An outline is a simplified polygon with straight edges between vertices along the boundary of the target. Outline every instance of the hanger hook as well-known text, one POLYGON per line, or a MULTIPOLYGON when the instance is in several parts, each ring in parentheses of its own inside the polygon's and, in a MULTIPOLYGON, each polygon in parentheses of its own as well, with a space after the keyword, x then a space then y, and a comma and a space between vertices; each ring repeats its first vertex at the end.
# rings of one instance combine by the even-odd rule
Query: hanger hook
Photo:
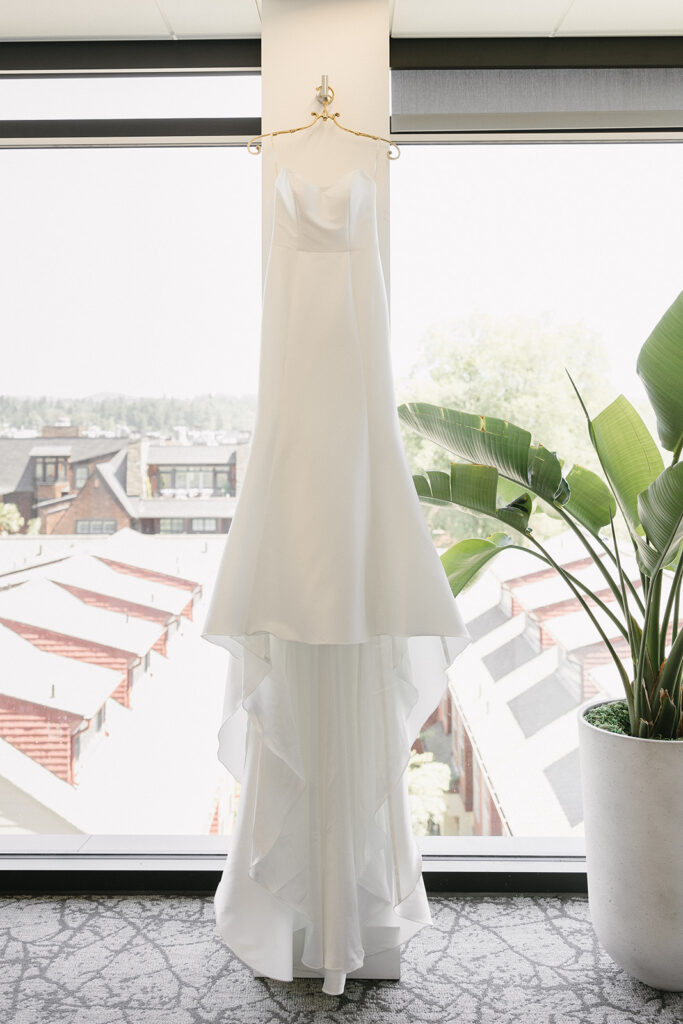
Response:
POLYGON ((331 116, 328 112, 328 107, 334 100, 335 93, 332 87, 327 84, 327 76, 323 76, 323 81, 326 91, 323 89, 323 85, 316 87, 317 98, 323 104, 323 112, 321 116, 323 120, 327 120, 331 116))

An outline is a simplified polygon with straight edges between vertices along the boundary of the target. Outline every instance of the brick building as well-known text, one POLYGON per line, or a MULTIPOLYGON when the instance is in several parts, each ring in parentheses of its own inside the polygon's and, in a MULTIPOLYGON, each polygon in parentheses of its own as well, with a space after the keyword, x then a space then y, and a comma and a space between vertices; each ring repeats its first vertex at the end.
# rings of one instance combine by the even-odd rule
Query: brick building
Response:
POLYGON ((173 445, 151 444, 148 440, 98 439, 82 437, 78 428, 44 428, 42 438, 0 438, 0 501, 16 505, 27 524, 30 519, 39 518, 42 534, 109 534, 128 526, 145 534, 166 533, 228 533, 248 454, 248 434, 241 435, 239 442, 228 445, 173 445))

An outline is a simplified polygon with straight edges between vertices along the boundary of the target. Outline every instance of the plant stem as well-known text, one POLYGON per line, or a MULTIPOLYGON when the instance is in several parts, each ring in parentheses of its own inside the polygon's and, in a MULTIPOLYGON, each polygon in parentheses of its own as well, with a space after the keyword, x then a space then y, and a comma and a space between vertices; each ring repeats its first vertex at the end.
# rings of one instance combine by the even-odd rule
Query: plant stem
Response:
POLYGON ((654 678, 657 674, 664 656, 661 650, 660 613, 661 589, 662 581, 662 570, 652 581, 650 596, 651 613, 648 626, 646 644, 654 678))
POLYGON ((629 634, 626 627, 620 620, 610 609, 587 585, 582 583, 579 579, 565 569, 563 573, 568 581, 570 580, 593 600, 613 622, 625 639, 629 640, 629 634))
MULTIPOLYGON (((636 646, 636 637, 634 632, 632 616, 630 614, 627 595, 624 582, 625 579, 621 563, 613 518, 610 513, 610 524, 614 547, 615 557, 623 592, 624 601, 627 611, 627 621, 629 645, 631 652, 632 661, 635 661, 636 646)), ((636 722, 633 698, 629 702, 629 713, 631 725, 631 733, 635 735, 636 722)))
POLYGON ((613 593, 624 614, 627 614, 627 610, 624 606, 622 595, 616 582, 608 571, 602 560, 597 553, 592 547, 582 532, 572 518, 559 506, 553 506, 560 515, 577 536, 580 540, 592 558, 594 563, 602 574, 613 593))
POLYGON ((552 557, 549 553, 532 535, 528 535, 529 540, 538 547, 548 561, 562 577, 573 592, 590 618, 613 659, 620 674, 629 705, 632 699, 631 685, 622 662, 599 622, 585 601, 578 589, 572 582, 567 573, 552 557))
MULTIPOLYGON (((638 723, 641 717, 641 686, 643 686, 643 674, 648 637, 650 630, 650 623, 652 618, 653 598, 656 589, 655 584, 662 570, 666 555, 664 551, 660 556, 649 579, 642 634, 635 675, 633 680, 634 694, 634 707, 638 723)), ((657 596, 657 611, 659 602, 657 596)), ((653 666, 654 672, 658 666, 653 666)))
MULTIPOLYGON (((571 581, 574 585, 588 595, 603 611, 613 622, 625 639, 630 641, 629 634, 623 623, 610 609, 587 585, 583 583, 573 574, 566 569, 558 566, 554 561, 550 561, 543 555, 528 548, 517 545, 512 545, 554 567, 567 582, 571 581)), ((541 547, 530 533, 524 533, 524 538, 531 541, 541 547)))
MULTIPOLYGON (((641 613, 644 613, 644 605, 639 593, 628 576, 624 575, 624 582, 635 601, 641 613)), ((595 538, 615 564, 618 566, 618 558, 605 541, 598 534, 595 538)), ((617 545, 616 534, 614 538, 615 551, 617 551, 617 545)), ((641 585, 642 583, 642 575, 641 577, 641 585)))
POLYGON ((678 623, 681 582, 683 578, 683 549, 679 551, 679 561, 673 576, 671 588, 665 607, 662 623, 662 632, 665 644, 672 609, 674 613, 674 619, 672 627, 672 644, 678 632, 678 623))
POLYGON ((673 452, 672 465, 674 465, 678 462, 682 452, 683 448, 683 433, 677 443, 673 452))

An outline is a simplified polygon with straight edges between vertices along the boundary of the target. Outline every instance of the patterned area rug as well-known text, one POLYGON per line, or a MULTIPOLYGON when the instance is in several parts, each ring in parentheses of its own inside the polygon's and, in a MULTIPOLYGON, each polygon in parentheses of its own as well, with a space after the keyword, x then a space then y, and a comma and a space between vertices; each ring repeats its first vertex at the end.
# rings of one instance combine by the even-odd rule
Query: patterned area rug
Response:
POLYGON ((401 982, 350 981, 342 998, 322 995, 319 981, 275 982, 257 978, 227 950, 216 934, 211 897, 27 897, 0 899, 0 1020, 5 1024, 295 1024, 390 1024, 612 1024, 679 1024, 683 1019, 683 995, 656 992, 630 979, 599 949, 590 924, 585 896, 501 896, 459 895, 432 897, 433 926, 422 930, 403 949, 401 982))

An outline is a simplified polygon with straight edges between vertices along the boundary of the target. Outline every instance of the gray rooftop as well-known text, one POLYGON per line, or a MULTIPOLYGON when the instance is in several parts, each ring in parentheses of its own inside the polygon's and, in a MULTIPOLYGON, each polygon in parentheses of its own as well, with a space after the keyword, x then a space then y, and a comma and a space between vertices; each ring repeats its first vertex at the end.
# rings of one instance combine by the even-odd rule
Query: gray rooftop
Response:
POLYGON ((526 738, 531 736, 580 704, 557 673, 553 673, 522 692, 508 702, 510 708, 526 738))
POLYGON ((65 445, 56 443, 51 443, 35 444, 29 452, 29 456, 65 456, 71 454, 72 448, 70 444, 65 445))
POLYGON ((237 499, 233 497, 208 497, 206 498, 154 498, 148 499, 128 498, 136 518, 165 518, 214 517, 233 518, 237 499))
POLYGON ((225 465, 234 457, 236 444, 229 445, 150 445, 147 451, 147 463, 153 465, 225 465))
POLYGON ((76 437, 65 439, 35 438, 0 438, 0 496, 18 491, 33 491, 33 480, 30 462, 31 451, 39 447, 60 448, 69 447, 72 463, 113 454, 122 449, 127 450, 127 440, 122 438, 82 438, 76 437))
POLYGON ((126 492, 126 482, 127 448, 119 450, 108 462, 99 463, 94 470, 100 474, 128 516, 136 519, 136 514, 134 506, 134 500, 129 497, 126 492))

